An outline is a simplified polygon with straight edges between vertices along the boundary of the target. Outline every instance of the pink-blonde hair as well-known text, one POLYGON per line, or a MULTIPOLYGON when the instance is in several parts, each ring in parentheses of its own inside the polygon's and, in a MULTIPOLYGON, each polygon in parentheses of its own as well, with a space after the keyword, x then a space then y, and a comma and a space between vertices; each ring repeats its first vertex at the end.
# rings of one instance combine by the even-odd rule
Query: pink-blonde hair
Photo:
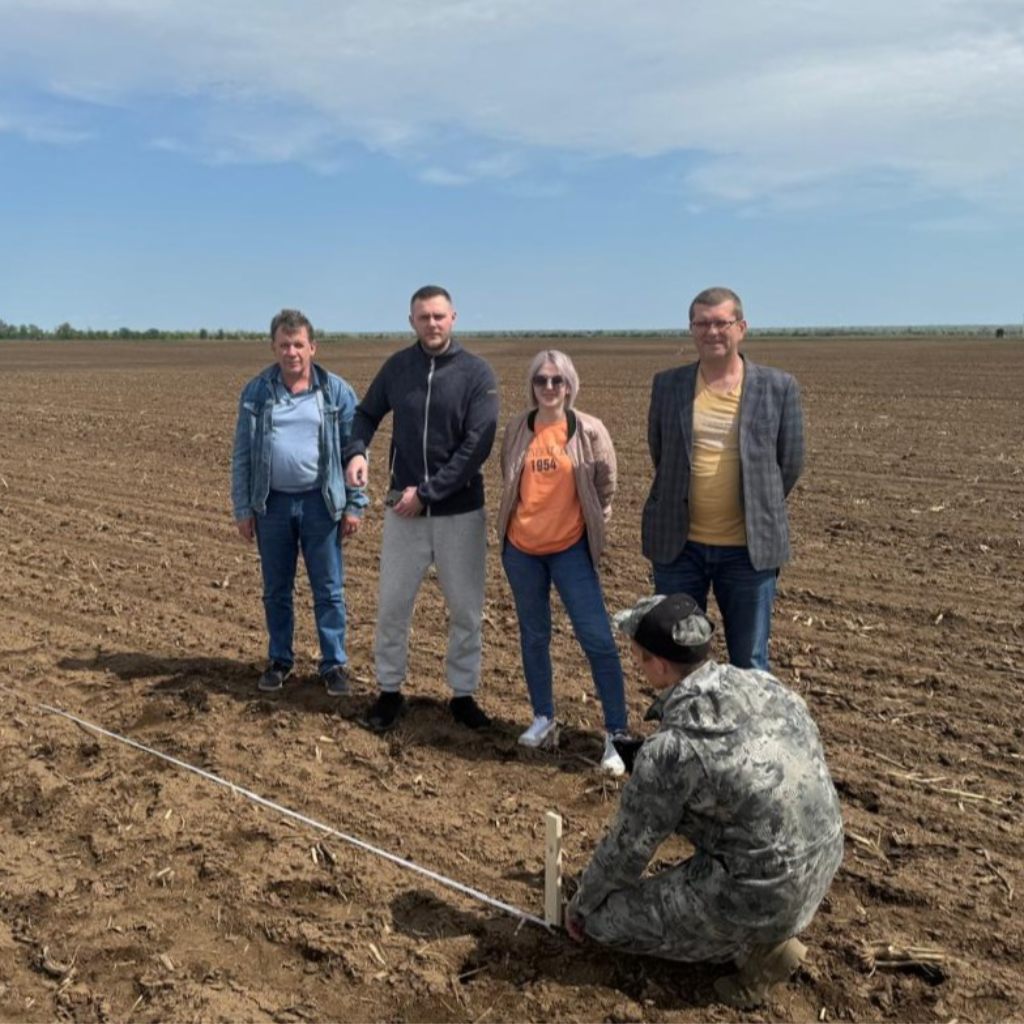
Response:
POLYGON ((536 409, 538 404, 532 380, 546 362, 554 364, 558 373, 564 378, 566 390, 565 405, 567 409, 572 407, 579 392, 579 377, 571 359, 568 355, 558 350, 544 350, 537 353, 531 362, 526 377, 527 404, 530 408, 536 409))

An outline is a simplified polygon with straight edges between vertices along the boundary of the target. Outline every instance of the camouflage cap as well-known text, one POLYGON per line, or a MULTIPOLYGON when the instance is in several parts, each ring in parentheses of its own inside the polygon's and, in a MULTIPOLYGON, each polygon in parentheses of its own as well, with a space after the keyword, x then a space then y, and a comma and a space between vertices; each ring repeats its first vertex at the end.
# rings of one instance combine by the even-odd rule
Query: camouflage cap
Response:
POLYGON ((656 656, 681 664, 698 664, 707 658, 715 626, 693 599, 685 594, 667 595, 657 595, 641 599, 633 608, 618 612, 614 617, 615 626, 634 640, 638 645, 656 656))

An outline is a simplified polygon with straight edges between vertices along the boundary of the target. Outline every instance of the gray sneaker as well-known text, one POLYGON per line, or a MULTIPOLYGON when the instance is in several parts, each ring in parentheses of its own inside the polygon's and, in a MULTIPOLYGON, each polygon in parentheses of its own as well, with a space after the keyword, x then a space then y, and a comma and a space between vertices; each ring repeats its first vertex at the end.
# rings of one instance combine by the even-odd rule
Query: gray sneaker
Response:
POLYGON ((275 692, 282 689, 285 681, 293 674, 293 666, 274 661, 270 661, 260 678, 258 684, 259 692, 275 692))
POLYGON ((328 695, 332 697, 347 696, 350 691, 350 681, 347 666, 343 665, 337 665, 321 675, 328 695))
POLYGON ((620 777, 626 773, 626 766, 615 745, 613 735, 608 733, 600 763, 600 770, 604 773, 616 777, 620 777))

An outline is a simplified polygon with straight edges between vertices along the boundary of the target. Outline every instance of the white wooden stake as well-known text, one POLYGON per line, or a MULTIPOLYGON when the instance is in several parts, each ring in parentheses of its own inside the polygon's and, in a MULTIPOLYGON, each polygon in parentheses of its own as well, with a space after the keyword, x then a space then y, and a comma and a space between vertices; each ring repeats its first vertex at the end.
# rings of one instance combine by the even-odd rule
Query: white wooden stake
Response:
POLYGON ((554 927, 560 927, 562 923, 562 819, 558 813, 548 811, 545 818, 545 922, 554 927))

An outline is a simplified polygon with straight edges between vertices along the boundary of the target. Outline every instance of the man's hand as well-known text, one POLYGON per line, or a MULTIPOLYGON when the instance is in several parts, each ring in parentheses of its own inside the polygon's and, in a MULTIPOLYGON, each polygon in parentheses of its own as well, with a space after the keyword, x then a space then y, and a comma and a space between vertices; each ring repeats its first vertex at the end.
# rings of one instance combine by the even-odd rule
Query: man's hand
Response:
POLYGON ((565 929, 571 939, 577 943, 583 943, 586 937, 585 931, 582 918, 577 917, 566 908, 565 917, 565 929))
POLYGON ((345 514, 340 524, 340 536, 343 541, 358 532, 361 522, 360 518, 345 514))
POLYGON ((253 542, 255 535, 255 519, 252 517, 236 521, 236 526, 242 538, 249 542, 253 542))
POLYGON ((416 486, 410 486, 404 490, 402 498, 392 507, 392 511, 401 516, 410 518, 418 516, 422 513, 424 506, 418 496, 416 486))
POLYGON ((363 487, 367 486, 368 476, 368 462, 365 456, 361 455, 355 455, 349 461, 345 469, 345 480, 347 485, 352 488, 363 487))

